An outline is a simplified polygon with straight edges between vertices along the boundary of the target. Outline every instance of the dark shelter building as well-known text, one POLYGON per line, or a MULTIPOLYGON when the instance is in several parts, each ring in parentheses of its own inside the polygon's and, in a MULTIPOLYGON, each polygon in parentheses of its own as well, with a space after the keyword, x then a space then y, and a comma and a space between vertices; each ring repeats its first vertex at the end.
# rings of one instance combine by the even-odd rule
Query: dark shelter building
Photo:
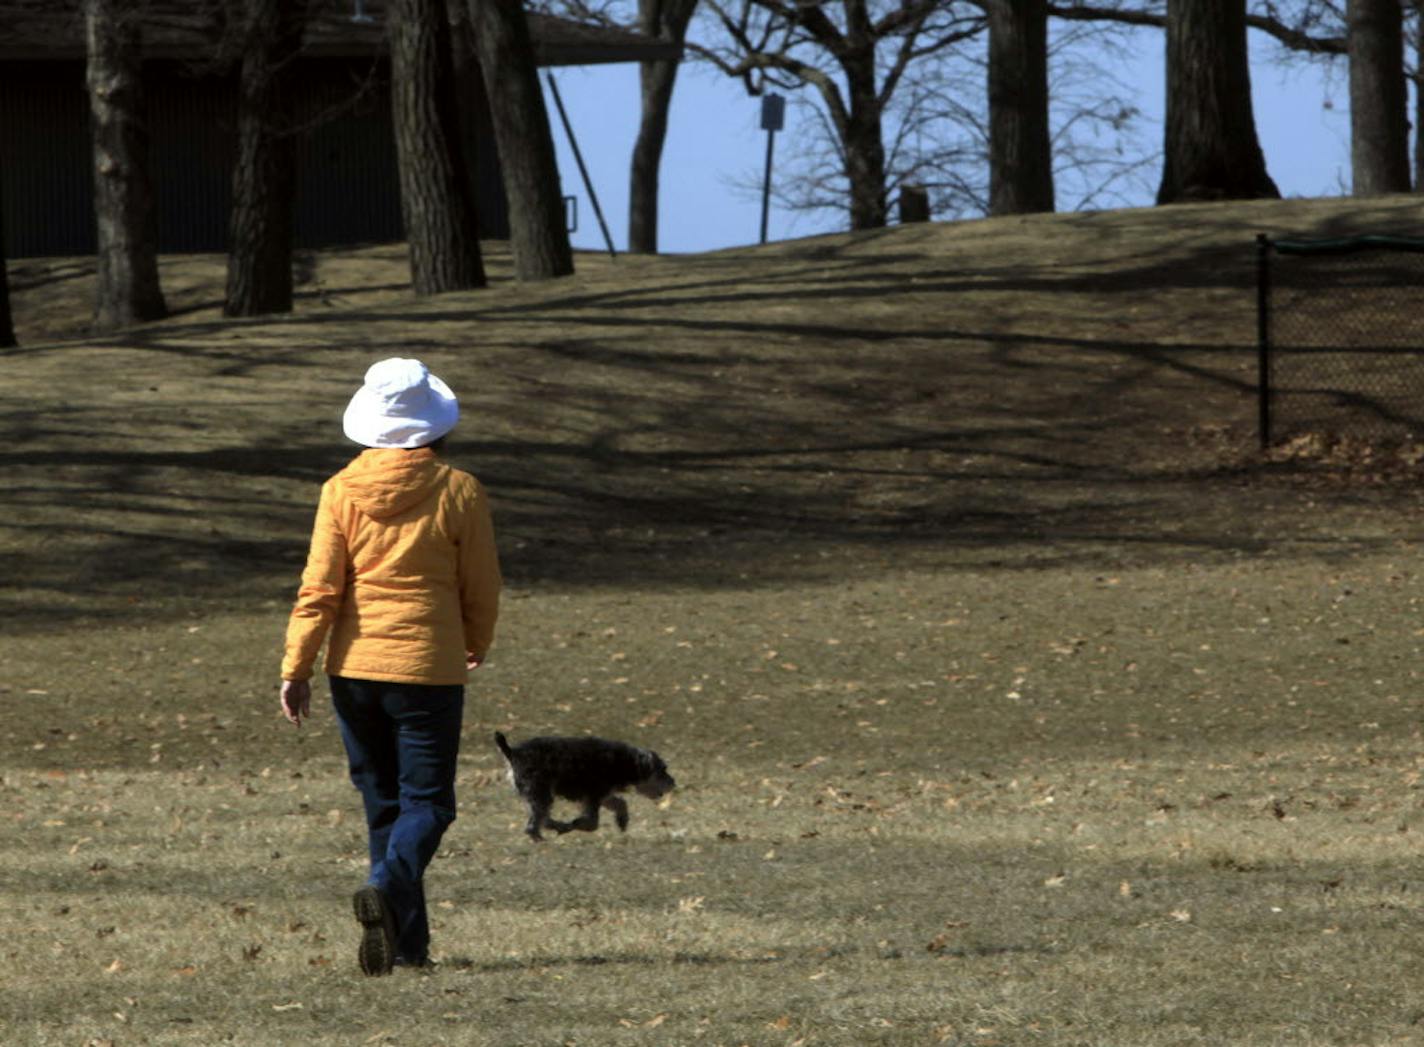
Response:
MULTIPOLYGON (((307 248, 400 240, 403 236, 392 120, 384 0, 313 0, 296 80, 297 194, 294 227, 296 246, 307 248)), ((92 254, 96 247, 84 29, 79 0, 0 0, 0 193, 6 257, 92 254)), ((151 0, 135 5, 144 22, 144 83, 148 103, 150 164, 158 210, 159 246, 161 252, 205 252, 226 250, 236 119, 236 70, 222 56, 221 4, 198 0, 151 0)), ((568 66, 674 57, 677 48, 636 34, 529 13, 530 28, 540 66, 568 66)), ((482 235, 495 239, 508 237, 508 220, 487 100, 475 76, 467 98, 460 99, 482 235)))

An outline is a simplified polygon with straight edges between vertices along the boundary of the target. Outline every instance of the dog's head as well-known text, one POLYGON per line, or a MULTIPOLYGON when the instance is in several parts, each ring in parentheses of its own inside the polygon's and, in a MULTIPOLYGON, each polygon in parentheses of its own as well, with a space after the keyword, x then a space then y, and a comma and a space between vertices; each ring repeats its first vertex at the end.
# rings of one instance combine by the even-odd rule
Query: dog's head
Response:
POLYGON ((668 771, 664 760, 653 750, 638 750, 638 762, 641 778, 633 785, 637 793, 650 799, 658 799, 675 787, 675 781, 668 771))

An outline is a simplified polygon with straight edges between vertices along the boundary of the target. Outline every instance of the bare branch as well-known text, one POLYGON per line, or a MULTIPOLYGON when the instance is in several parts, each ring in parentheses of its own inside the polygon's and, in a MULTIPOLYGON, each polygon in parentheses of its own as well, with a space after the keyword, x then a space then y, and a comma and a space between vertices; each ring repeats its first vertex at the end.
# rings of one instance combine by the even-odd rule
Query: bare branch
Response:
MULTIPOLYGON (((1318 54, 1345 54, 1346 42, 1344 36, 1315 36, 1304 30, 1292 26, 1270 15, 1249 12, 1246 19, 1249 27, 1267 33, 1292 50, 1318 54)), ((1092 21, 1106 21, 1138 26, 1166 27, 1166 17, 1163 13, 1124 7, 1101 7, 1086 5, 1069 5, 1049 4, 1049 13, 1054 17, 1067 20, 1092 21)))

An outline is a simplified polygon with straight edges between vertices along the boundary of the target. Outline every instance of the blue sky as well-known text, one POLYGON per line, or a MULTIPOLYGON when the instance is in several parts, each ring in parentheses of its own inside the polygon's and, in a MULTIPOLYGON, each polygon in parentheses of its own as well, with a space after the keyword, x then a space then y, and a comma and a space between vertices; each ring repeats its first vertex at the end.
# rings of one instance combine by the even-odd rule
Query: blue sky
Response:
MULTIPOLYGON (((760 101, 747 97, 741 85, 697 63, 688 63, 678 79, 662 171, 661 249, 670 252, 692 252, 755 243, 759 237, 760 200, 732 183, 760 179, 767 137, 759 128, 760 101)), ((1292 196, 1340 195, 1349 178, 1348 101, 1343 61, 1327 76, 1317 64, 1278 63, 1279 47, 1253 33, 1253 91, 1257 124, 1269 170, 1284 194, 1292 196)), ((629 161, 639 112, 637 67, 632 65, 555 69, 555 76, 617 250, 626 246, 629 161)), ((1161 33, 1141 30, 1128 49, 1137 56, 1123 73, 1145 115, 1147 141, 1160 142, 1163 95, 1161 33)), ((579 229, 573 236, 577 248, 603 249, 603 239, 553 105, 549 105, 565 192, 579 197, 579 229)), ((844 228, 839 215, 794 215, 772 208, 770 239, 806 236, 844 228)), ((789 133, 777 137, 778 159, 784 158, 789 133)), ((788 107, 788 121, 797 119, 796 109, 788 107)), ((1135 202, 1151 204, 1149 195, 1135 202)))

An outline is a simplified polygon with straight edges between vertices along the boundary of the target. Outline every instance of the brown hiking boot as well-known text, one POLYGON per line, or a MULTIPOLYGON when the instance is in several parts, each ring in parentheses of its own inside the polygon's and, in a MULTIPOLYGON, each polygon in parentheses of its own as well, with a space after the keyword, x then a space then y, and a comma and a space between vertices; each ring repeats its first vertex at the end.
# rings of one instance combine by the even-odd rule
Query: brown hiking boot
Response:
POLYGON ((353 904, 355 915, 363 930, 358 956, 361 969, 368 976, 387 975, 392 971, 396 953, 394 919, 384 896, 375 886, 366 885, 354 893, 353 904))

